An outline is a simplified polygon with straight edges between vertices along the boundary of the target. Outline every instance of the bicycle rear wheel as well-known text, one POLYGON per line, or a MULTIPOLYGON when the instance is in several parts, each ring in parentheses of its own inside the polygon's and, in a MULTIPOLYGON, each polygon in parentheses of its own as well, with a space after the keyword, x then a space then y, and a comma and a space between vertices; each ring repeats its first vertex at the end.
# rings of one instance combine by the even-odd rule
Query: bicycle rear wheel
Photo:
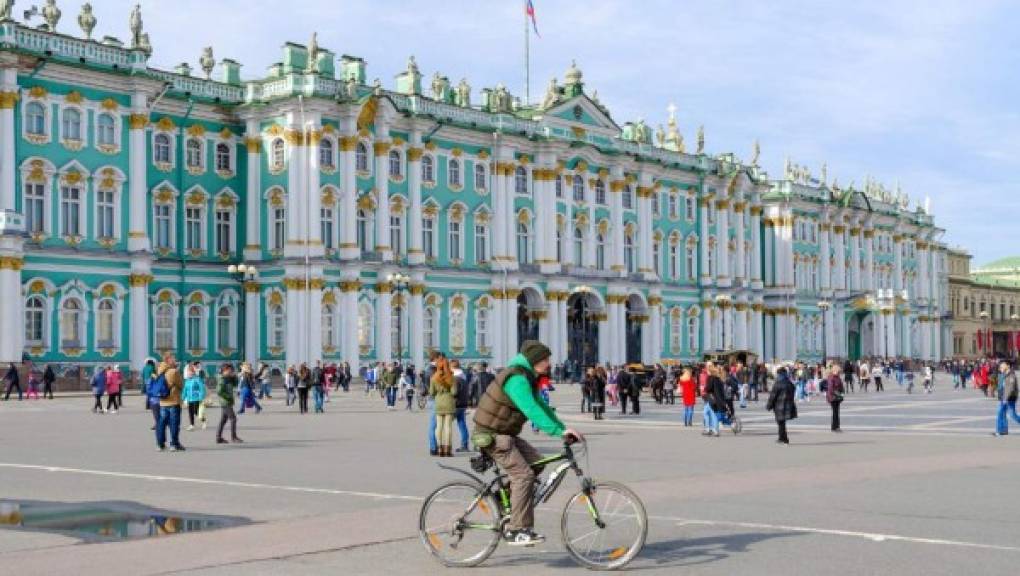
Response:
POLYGON ((734 415, 732 420, 731 427, 732 432, 736 435, 741 433, 743 429, 743 425, 741 419, 735 415, 734 415))
POLYGON ((642 502, 631 490, 621 484, 613 482, 598 482, 593 484, 589 497, 580 491, 569 499, 563 511, 561 529, 564 545, 570 555, 578 564, 591 569, 610 570, 621 568, 633 560, 643 547, 647 534, 647 516, 642 502))
POLYGON ((492 497, 485 494, 483 486, 467 481, 456 481, 444 485, 433 492, 424 502, 421 510, 419 523, 420 537, 423 544, 435 558, 446 566, 457 567, 476 566, 485 560, 494 552, 500 540, 499 519, 499 509, 492 497))

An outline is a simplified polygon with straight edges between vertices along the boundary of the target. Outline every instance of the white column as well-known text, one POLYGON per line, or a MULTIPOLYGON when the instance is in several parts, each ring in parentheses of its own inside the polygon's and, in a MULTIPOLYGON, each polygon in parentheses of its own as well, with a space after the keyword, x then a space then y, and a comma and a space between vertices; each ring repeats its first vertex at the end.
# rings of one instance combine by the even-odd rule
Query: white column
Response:
POLYGON ((512 150, 507 152, 501 147, 493 150, 492 192, 492 226, 491 230, 493 259, 504 262, 504 265, 511 252, 510 248, 507 244, 508 236, 508 230, 512 230, 516 221, 513 212, 507 212, 507 196, 512 197, 513 189, 507 190, 507 172, 512 176, 514 168, 511 161, 504 161, 504 157, 508 155, 511 160, 513 156, 512 150))
POLYGON ((390 362, 392 359, 392 329, 391 325, 392 305, 391 285, 384 280, 385 274, 381 269, 377 277, 375 287, 376 295, 376 336, 375 361, 390 362))
POLYGON ((305 292, 306 313, 302 316, 306 319, 303 329, 306 346, 304 355, 310 366, 317 360, 321 360, 323 356, 322 331, 322 299, 325 282, 321 265, 314 265, 308 288, 305 292))
MULTIPOLYGON (((699 277, 701 286, 706 286, 711 285, 713 279, 709 272, 709 238, 710 234, 709 225, 709 208, 710 198, 702 197, 698 199, 699 211, 699 277)), ((711 349, 706 347, 706 350, 711 349)))
POLYGON ((862 232, 864 245, 864 274, 863 289, 871 291, 876 290, 876 284, 874 276, 874 230, 869 227, 862 232))
POLYGON ((885 329, 886 345, 885 349, 886 353, 889 357, 894 357, 898 355, 898 351, 896 341, 898 320, 899 312, 893 309, 892 313, 885 316, 885 329))
POLYGON ((716 275, 716 280, 719 286, 730 286, 732 280, 730 276, 729 255, 728 247, 729 239, 729 209, 730 205, 729 200, 724 199, 716 201, 716 262, 717 266, 716 275))
MULTIPOLYGON (((342 356, 344 361, 348 362, 352 375, 357 376, 360 365, 360 351, 358 339, 358 293, 360 289, 360 283, 357 269, 343 268, 340 285, 341 291, 340 316, 341 326, 340 340, 343 352, 342 356)), ((416 331, 412 329, 411 333, 413 342, 416 331)), ((412 298, 412 310, 414 304, 412 298)), ((419 322, 417 326, 422 326, 419 322)), ((417 349, 421 349, 420 345, 417 349)))
POLYGON ((849 289, 853 291, 857 291, 861 289, 861 258, 859 246, 861 229, 853 226, 850 230, 849 240, 851 244, 850 249, 849 289))
POLYGON ((304 282, 303 269, 299 267, 288 267, 283 283, 286 290, 285 311, 285 360, 288 365, 297 365, 306 360, 306 341, 305 334, 307 329, 305 300, 307 292, 304 282))
MULTIPOLYGON (((559 327, 558 340, 559 360, 562 362, 567 359, 568 351, 568 336, 567 313, 567 300, 569 293, 565 289, 559 292, 559 297, 556 303, 556 308, 557 322, 559 327)), ((602 336, 600 332, 599 339, 599 345, 601 349, 602 336)), ((601 357, 602 352, 598 353, 601 357)))
MULTIPOLYGON (((15 150, 16 144, 14 107, 19 95, 17 83, 17 68, 0 68, 0 210, 15 210, 15 180, 17 171, 15 150)), ((15 30, 12 25, 10 30, 15 30)))
POLYGON ((20 238, 8 237, 3 239, 0 249, 0 313, 5 318, 20 319, 12 322, 11 328, 0 332, 0 362, 21 362, 24 352, 24 334, 23 323, 19 320, 24 318, 22 290, 21 271, 23 265, 22 242, 20 238))
POLYGON ((761 230, 761 212, 762 210, 760 206, 752 206, 750 210, 751 218, 751 251, 752 249, 751 262, 752 269, 749 276, 755 288, 760 288, 762 278, 761 271, 762 253, 761 230))
POLYGON ((260 285, 256 282, 246 282, 244 286, 245 297, 244 320, 244 345, 243 358, 250 363, 258 362, 260 355, 260 328, 261 308, 260 285))
MULTIPOLYGON (((136 92, 132 94, 132 109, 128 119, 129 127, 128 154, 129 158, 128 177, 128 192, 129 222, 128 247, 129 251, 149 251, 151 246, 148 234, 147 217, 147 190, 146 125, 148 121, 146 93, 136 92)), ((13 143, 14 139, 7 140, 5 133, 3 140, 13 143)))
POLYGON ((517 320, 517 298, 521 291, 515 287, 508 287, 503 296, 503 303, 504 323, 503 330, 506 335, 504 342, 504 356, 506 363, 515 356, 518 350, 518 340, 519 338, 517 320))
POLYGON ((562 361, 563 357, 560 345, 560 338, 559 333, 561 329, 561 323, 559 315, 558 297, 558 293, 554 292, 546 292, 545 296, 546 302, 546 315, 544 319, 545 331, 545 335, 542 337, 542 326, 540 323, 540 334, 541 340, 549 346, 552 352, 552 362, 554 365, 562 361))
POLYGON ((649 317, 643 316, 635 320, 641 324, 641 362, 646 365, 654 362, 652 349, 655 345, 655 340, 653 330, 653 325, 649 317))
POLYGON ((831 287, 831 255, 830 240, 831 224, 824 220, 820 227, 820 256, 821 276, 819 285, 822 291, 828 291, 831 287))
POLYGON ((408 164, 407 168, 408 190, 410 202, 409 225, 410 237, 408 243, 408 263, 413 264, 423 264, 425 260, 422 242, 422 209, 421 186, 421 158, 423 151, 420 147, 420 134, 416 130, 411 132, 409 142, 411 146, 407 151, 407 158, 408 164))
MULTIPOLYGON (((556 157, 547 153, 540 153, 536 167, 532 170, 532 176, 535 200, 536 220, 536 261, 540 266, 541 272, 547 274, 560 272, 560 263, 556 258, 556 217, 557 207, 555 195, 556 157)), ((566 226, 564 230, 563 249, 564 260, 569 261, 566 254, 572 254, 572 239, 573 231, 571 226, 566 226)))
POLYGON ((845 226, 836 224, 833 228, 834 232, 835 254, 835 285, 833 288, 837 291, 842 291, 846 289, 846 246, 843 240, 843 235, 845 231, 845 226))
POLYGON ((610 328, 611 324, 609 312, 605 310, 595 315, 599 322, 598 327, 598 360, 599 364, 605 365, 606 363, 615 364, 613 355, 610 349, 611 345, 610 328))
POLYGON ((911 316, 908 314, 901 314, 901 324, 902 328, 901 337, 902 346, 901 355, 908 358, 913 357, 913 352, 911 328, 911 316))
POLYGON ((610 169, 612 180, 610 184, 610 226, 609 259, 610 269, 620 274, 624 271, 623 246, 623 229, 624 223, 622 201, 622 193, 627 184, 625 178, 622 167, 614 166, 610 169))
MULTIPOLYGON (((315 114, 303 129, 305 133, 304 164, 305 169, 303 174, 305 205, 305 232, 304 237, 308 255, 312 258, 322 258, 325 254, 320 224, 321 214, 319 147, 322 135, 319 117, 315 114)), ((322 331, 314 331, 320 338, 322 331)), ((318 317, 316 317, 315 326, 319 325, 318 317)), ((321 308, 321 299, 312 299, 318 301, 321 308)), ((317 359, 322 356, 312 356, 317 359)))
POLYGON ((761 303, 755 303, 752 308, 752 327, 751 346, 753 351, 757 354, 760 359, 765 360, 765 350, 763 344, 763 335, 764 329, 761 303))
MULTIPOLYGON (((260 180, 261 172, 261 151, 262 143, 257 119, 249 119, 246 123, 245 146, 247 155, 246 176, 245 214, 246 222, 244 254, 244 260, 261 260, 261 215, 262 197, 260 180)), ((144 171, 144 140, 143 143, 143 163, 142 168, 144 171)))
MULTIPOLYGON (((360 253, 357 243, 357 199, 358 193, 356 184, 355 151, 358 140, 356 133, 356 114, 352 111, 348 111, 346 115, 341 117, 340 126, 342 135, 340 139, 341 179, 341 218, 339 251, 341 259, 348 260, 354 260, 360 258, 360 253)), ((347 358, 348 362, 353 366, 351 359, 347 358)))
POLYGON ((717 347, 713 340, 714 314, 715 309, 711 302, 702 302, 702 309, 701 327, 702 331, 702 352, 714 350, 717 347))
POLYGON ((640 178, 640 184, 637 189, 638 225, 638 272, 644 277, 649 279, 654 278, 654 267, 652 261, 653 226, 652 215, 651 197, 655 192, 651 175, 644 171, 640 178))
POLYGON ((765 220, 764 237, 764 257, 765 261, 764 272, 764 286, 774 287, 779 285, 775 272, 777 263, 776 258, 775 242, 776 236, 775 220, 770 217, 765 220))
POLYGON ((734 276, 737 281, 738 286, 743 285, 747 278, 745 267, 745 251, 744 247, 745 237, 745 229, 744 224, 747 207, 746 203, 739 202, 734 205, 733 223, 735 232, 735 261, 733 264, 734 276))
POLYGON ((748 344, 747 303, 738 303, 735 308, 734 319, 734 349, 745 350, 751 348, 748 344))
POLYGON ((377 125, 376 130, 377 139, 373 146, 375 167, 375 186, 377 206, 375 214, 376 249, 384 262, 392 261, 394 256, 392 248, 389 244, 390 240, 389 182, 388 169, 388 154, 391 144, 388 140, 384 141, 381 139, 388 138, 388 131, 386 127, 377 125))
POLYGON ((898 296, 904 287, 903 280, 902 236, 898 235, 893 236, 894 256, 894 276, 893 280, 894 286, 897 296, 898 296))
MULTIPOLYGON (((424 280, 424 274, 416 271, 413 275, 410 287, 410 309, 409 340, 411 361, 418 370, 425 368, 423 333, 424 304, 423 304, 425 287, 424 280)), ((494 314, 495 306, 490 317, 494 322, 491 331, 492 337, 492 352, 495 356, 497 348, 495 344, 499 335, 498 315, 494 314)))
POLYGON ((150 333, 149 328, 149 307, 148 286, 152 280, 149 258, 132 258, 132 271, 129 277, 129 341, 128 345, 131 369, 138 372, 142 369, 149 354, 150 333))
MULTIPOLYGON (((288 158, 287 169, 286 243, 284 249, 284 256, 290 258, 304 257, 305 253, 304 241, 306 236, 305 232, 307 203, 307 192, 305 176, 307 169, 305 165, 304 127, 298 124, 291 118, 289 127, 285 130, 286 148, 288 158)), ((288 359, 297 352, 288 349, 288 359)), ((290 299, 288 296, 288 310, 290 307, 290 299)))

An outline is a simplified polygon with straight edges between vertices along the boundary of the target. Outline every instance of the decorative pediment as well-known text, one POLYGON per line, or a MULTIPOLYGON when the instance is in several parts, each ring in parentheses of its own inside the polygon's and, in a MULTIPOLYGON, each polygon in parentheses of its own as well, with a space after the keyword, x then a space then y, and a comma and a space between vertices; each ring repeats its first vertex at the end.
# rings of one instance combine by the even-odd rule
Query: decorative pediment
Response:
POLYGON ((542 123, 574 129, 575 137, 583 137, 585 131, 598 132, 611 137, 615 137, 621 132, 621 128, 597 105, 586 95, 582 94, 558 104, 546 112, 541 119, 542 123))

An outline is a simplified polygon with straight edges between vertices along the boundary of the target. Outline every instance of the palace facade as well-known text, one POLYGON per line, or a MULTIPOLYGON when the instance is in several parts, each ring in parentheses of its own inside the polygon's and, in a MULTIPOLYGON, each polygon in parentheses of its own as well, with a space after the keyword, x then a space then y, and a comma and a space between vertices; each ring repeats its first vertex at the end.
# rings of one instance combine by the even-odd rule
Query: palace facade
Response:
POLYGON ((418 65, 411 59, 390 88, 368 81, 365 61, 317 46, 289 43, 261 80, 241 80, 239 63, 204 52, 198 76, 185 64, 170 72, 148 66, 152 49, 135 12, 130 42, 73 37, 55 31, 57 20, 33 29, 7 18, 0 23, 0 314, 23 329, 0 331, 0 361, 28 359, 66 365, 113 363, 139 368, 147 358, 169 350, 214 366, 224 361, 263 360, 275 366, 319 359, 360 363, 401 357, 420 366, 429 348, 502 366, 526 337, 549 342, 556 361, 625 363, 697 358, 715 349, 750 349, 769 359, 906 355, 941 359, 947 342, 945 249, 930 214, 877 184, 844 188, 788 163, 781 178, 773 179, 753 160, 706 153, 702 129, 688 150, 673 112, 656 134, 641 122, 619 125, 584 85, 582 71, 573 65, 536 106, 524 105, 502 86, 478 90, 435 73, 425 94, 418 65), (228 266, 243 263, 258 275, 234 273, 228 266))

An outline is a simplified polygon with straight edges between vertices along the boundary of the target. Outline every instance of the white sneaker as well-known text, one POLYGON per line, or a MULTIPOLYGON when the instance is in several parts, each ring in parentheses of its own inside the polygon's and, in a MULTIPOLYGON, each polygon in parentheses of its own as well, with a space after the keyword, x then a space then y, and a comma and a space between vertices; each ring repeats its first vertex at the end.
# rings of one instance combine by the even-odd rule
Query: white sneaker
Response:
POLYGON ((204 431, 207 427, 207 422, 205 421, 203 421, 201 425, 201 427, 204 431))
POLYGON ((186 429, 188 431, 192 431, 194 430, 194 426, 192 425, 188 425, 186 429))
POLYGON ((112 414, 117 414, 118 411, 115 409, 114 409, 109 412, 112 414))

